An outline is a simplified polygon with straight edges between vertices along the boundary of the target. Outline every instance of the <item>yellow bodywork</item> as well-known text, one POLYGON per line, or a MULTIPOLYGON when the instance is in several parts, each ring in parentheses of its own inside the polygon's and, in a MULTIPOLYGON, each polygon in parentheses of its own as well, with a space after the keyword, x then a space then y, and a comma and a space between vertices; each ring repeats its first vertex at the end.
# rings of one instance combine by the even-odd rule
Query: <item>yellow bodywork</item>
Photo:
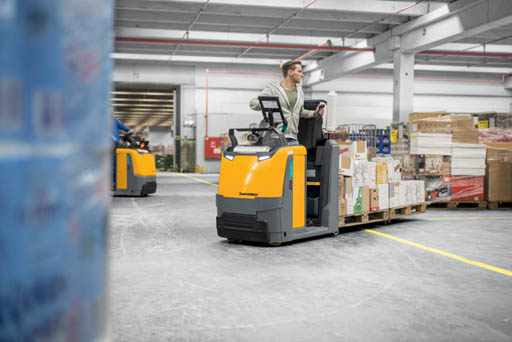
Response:
POLYGON ((270 158, 265 160, 259 161, 257 155, 235 155, 233 160, 229 160, 224 157, 222 157, 219 181, 218 194, 225 197, 236 198, 249 198, 251 199, 259 197, 265 198, 282 197, 288 156, 292 154, 293 158, 292 176, 293 182, 293 228, 305 227, 305 184, 306 150, 303 146, 290 146, 281 148, 270 158))
POLYGON ((120 148, 116 149, 117 161, 116 184, 117 189, 127 189, 127 177, 128 179, 127 170, 127 155, 130 155, 133 165, 133 169, 134 175, 139 176, 156 176, 156 169, 154 157, 152 154, 146 153, 142 154, 133 149, 127 149, 120 148))

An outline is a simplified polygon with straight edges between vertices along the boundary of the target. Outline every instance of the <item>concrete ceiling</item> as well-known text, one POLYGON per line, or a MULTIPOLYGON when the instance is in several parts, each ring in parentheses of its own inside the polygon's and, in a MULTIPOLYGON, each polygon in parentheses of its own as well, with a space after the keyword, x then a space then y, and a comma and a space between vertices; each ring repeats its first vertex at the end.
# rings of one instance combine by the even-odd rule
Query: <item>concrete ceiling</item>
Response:
MULTIPOLYGON (((116 33, 115 58, 148 59, 182 62, 189 60, 209 62, 240 63, 247 61, 253 63, 272 64, 276 61, 294 59, 310 51, 311 47, 323 44, 324 50, 318 50, 304 58, 305 62, 323 59, 339 52, 335 48, 354 46, 359 43, 382 35, 398 27, 435 11, 446 8, 448 12, 455 2, 469 4, 482 2, 482 0, 436 1, 423 1, 417 4, 413 1, 377 0, 286 0, 282 1, 264 0, 237 1, 233 0, 115 0, 115 29, 116 33)), ((504 25, 463 37, 450 43, 459 43, 460 52, 466 50, 485 52, 481 44, 486 44, 486 49, 510 54, 512 50, 512 22, 504 21, 504 25)), ((459 66, 463 65, 484 64, 489 67, 512 67, 512 58, 504 58, 494 60, 481 56, 451 56, 432 58, 418 55, 417 60, 423 64, 459 66)))
MULTIPOLYGON (((498 78, 512 70, 512 0, 401 1, 389 0, 194 0, 115 0, 115 43, 113 55, 115 59, 180 64, 214 63, 231 64, 265 64, 278 66, 280 62, 297 58, 303 60, 311 76, 305 80, 305 85, 313 85, 346 75, 392 68, 392 50, 398 48, 405 52, 415 54, 415 68, 424 72, 488 73, 498 78)), ((168 125, 173 120, 164 114, 159 124, 168 125)), ((130 106, 116 106, 114 112, 126 114, 122 109, 130 106)), ((129 116, 130 122, 138 120, 136 116, 129 116)))

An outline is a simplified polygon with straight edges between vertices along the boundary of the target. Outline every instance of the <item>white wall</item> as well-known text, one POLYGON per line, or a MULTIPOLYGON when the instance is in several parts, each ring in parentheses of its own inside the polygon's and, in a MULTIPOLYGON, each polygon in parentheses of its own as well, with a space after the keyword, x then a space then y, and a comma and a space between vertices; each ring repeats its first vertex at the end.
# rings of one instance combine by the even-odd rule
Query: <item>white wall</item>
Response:
MULTIPOLYGON (((219 172, 220 161, 204 159, 204 139, 206 131, 206 69, 213 71, 247 72, 258 73, 280 73, 278 66, 272 67, 258 66, 208 65, 184 66, 176 64, 163 63, 152 65, 122 62, 116 64, 114 71, 114 81, 123 82, 155 83, 181 86, 181 122, 191 119, 196 121, 196 129, 182 127, 182 138, 196 138, 196 164, 207 168, 208 172, 219 172)), ((453 75, 449 78, 463 80, 458 82, 424 80, 424 78, 439 78, 447 75, 417 75, 420 79, 416 80, 414 88, 415 95, 414 102, 414 111, 430 111, 443 110, 455 112, 479 112, 488 111, 509 112, 512 99, 512 92, 505 90, 502 83, 469 82, 475 75, 453 75)), ((337 106, 337 124, 360 123, 373 123, 383 129, 392 121, 392 79, 365 75, 364 78, 343 78, 313 87, 310 92, 306 92, 306 97, 326 99, 328 91, 334 90, 338 93, 337 106)), ((241 75, 208 73, 208 135, 214 137, 226 132, 233 127, 246 127, 261 120, 261 113, 252 111, 248 105, 249 100, 257 95, 267 84, 280 80, 281 76, 265 75, 241 75)))
POLYGON ((171 129, 170 127, 165 127, 151 126, 153 127, 149 127, 148 135, 148 139, 151 144, 158 144, 166 146, 171 146, 174 142, 174 138, 172 134, 171 129))

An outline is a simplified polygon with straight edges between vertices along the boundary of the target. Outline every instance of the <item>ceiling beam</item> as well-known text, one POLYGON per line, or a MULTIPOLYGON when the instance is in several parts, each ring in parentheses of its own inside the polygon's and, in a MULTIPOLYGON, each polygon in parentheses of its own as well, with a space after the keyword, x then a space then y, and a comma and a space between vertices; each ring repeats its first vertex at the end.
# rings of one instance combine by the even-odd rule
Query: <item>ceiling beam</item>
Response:
POLYGON ((416 28, 403 34, 401 38, 401 45, 400 49, 405 53, 416 53, 425 50, 431 49, 442 44, 453 42, 505 25, 512 23, 512 1, 508 0, 488 0, 486 1, 475 1, 476 5, 470 5, 453 15, 446 16, 441 19, 424 26, 416 28))
MULTIPOLYGON (((411 4, 411 1, 385 1, 363 0, 323 0, 317 2, 309 8, 319 10, 383 14, 396 12, 399 9, 411 4)), ((250 15, 251 7, 265 9, 270 13, 276 9, 298 9, 304 6, 304 0, 282 0, 278 1, 272 0, 244 0, 242 6, 240 0, 219 0, 209 4, 208 11, 215 6, 231 7, 231 10, 238 12, 242 15, 250 15), (243 14, 247 12, 240 11, 245 8, 250 14, 243 14)), ((191 8, 190 11, 196 11, 205 2, 202 0, 182 0, 178 1, 168 0, 162 1, 146 0, 140 2, 148 8, 152 8, 159 7, 159 9, 176 7, 181 10, 188 11, 186 4, 190 4, 191 8)), ((443 4, 435 3, 428 4, 426 3, 419 6, 408 14, 418 16, 426 14, 430 10, 438 8, 443 4)), ((126 0, 122 1, 116 1, 116 7, 124 6, 128 3, 126 0)))
POLYGON ((400 49, 404 52, 420 52, 428 48, 456 41, 472 34, 476 34, 500 26, 508 24, 512 19, 512 0, 460 0, 451 4, 447 4, 433 12, 410 22, 399 26, 370 40, 366 43, 362 43, 357 46, 375 46, 375 53, 368 52, 350 53, 345 52, 339 53, 322 60, 307 67, 304 71, 311 73, 311 77, 305 81, 305 85, 309 86, 334 79, 344 75, 356 73, 376 66, 383 63, 389 63, 392 59, 392 50, 400 49))

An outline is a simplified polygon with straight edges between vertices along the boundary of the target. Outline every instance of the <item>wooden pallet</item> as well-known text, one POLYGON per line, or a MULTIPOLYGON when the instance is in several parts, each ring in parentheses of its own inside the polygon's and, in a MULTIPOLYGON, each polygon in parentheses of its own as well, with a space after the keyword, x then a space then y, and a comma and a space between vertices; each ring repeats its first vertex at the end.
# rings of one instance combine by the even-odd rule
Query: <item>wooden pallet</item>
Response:
POLYGON ((362 214, 356 214, 344 216, 339 216, 339 226, 340 228, 374 223, 378 222, 389 221, 389 209, 386 209, 378 211, 361 213, 362 214))
POLYGON ((426 203, 420 203, 422 204, 410 205, 406 206, 396 207, 390 209, 390 220, 394 219, 401 218, 417 214, 424 213, 426 210, 426 203))
POLYGON ((488 209, 494 210, 501 209, 512 209, 512 202, 504 202, 492 201, 488 201, 487 204, 488 209))
POLYGON ((479 201, 460 201, 454 202, 456 201, 452 202, 436 202, 430 203, 428 204, 429 208, 436 209, 467 209, 478 210, 487 209, 487 202, 485 201, 477 202, 479 201))

